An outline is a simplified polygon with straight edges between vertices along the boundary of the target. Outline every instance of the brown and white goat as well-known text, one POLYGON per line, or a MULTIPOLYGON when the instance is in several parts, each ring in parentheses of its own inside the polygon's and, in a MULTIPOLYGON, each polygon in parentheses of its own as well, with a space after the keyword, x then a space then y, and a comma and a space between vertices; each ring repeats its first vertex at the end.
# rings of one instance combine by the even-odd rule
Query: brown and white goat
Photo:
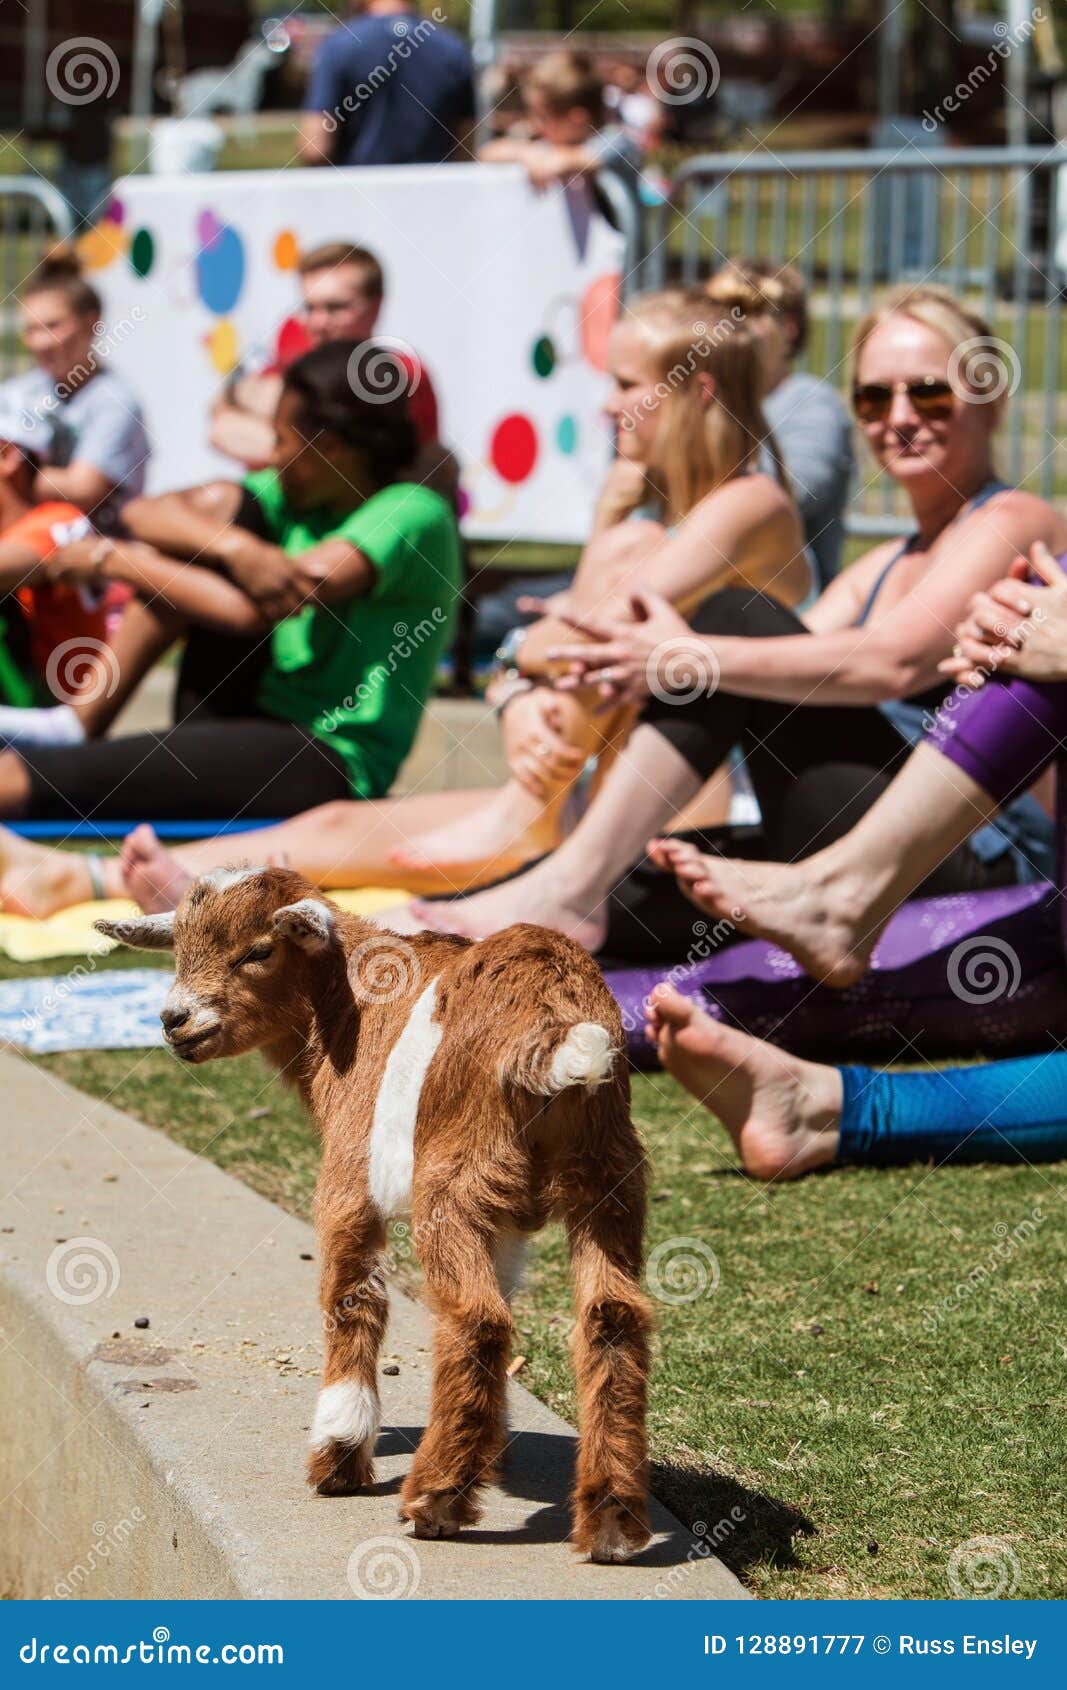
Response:
POLYGON ((297 1087, 322 1133, 323 1151, 316 1200, 326 1347, 324 1378, 311 1433, 310 1483, 327 1495, 369 1488, 379 1417, 377 1359, 388 1316, 382 1267, 388 1218, 408 1214, 436 1321, 431 1417, 402 1490, 401 1514, 421 1537, 448 1536, 478 1519, 478 1488, 493 1477, 505 1446, 506 1372, 513 1329, 505 1281, 521 1240, 558 1216, 569 1235, 576 1313, 572 1348, 581 1408, 572 1541, 597 1561, 621 1561, 648 1542, 645 1418, 650 1314, 640 1283, 645 1192, 644 1156, 632 1122, 620 1014, 595 962, 571 940, 532 925, 517 925, 481 942, 427 933, 404 939, 343 912, 296 874, 282 869, 217 870, 192 884, 175 913, 96 925, 129 946, 175 949, 176 976, 161 1016, 170 1049, 184 1061, 198 1062, 257 1049, 297 1087))

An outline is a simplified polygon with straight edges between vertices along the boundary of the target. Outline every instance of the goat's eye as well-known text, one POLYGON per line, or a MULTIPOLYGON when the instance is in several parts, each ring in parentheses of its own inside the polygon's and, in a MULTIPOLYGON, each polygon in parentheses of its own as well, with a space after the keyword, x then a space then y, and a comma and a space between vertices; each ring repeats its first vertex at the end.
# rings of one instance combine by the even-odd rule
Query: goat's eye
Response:
POLYGON ((263 962, 269 959, 273 950, 273 945, 269 942, 263 942, 252 947, 237 960, 234 966, 241 967, 251 963, 263 962))

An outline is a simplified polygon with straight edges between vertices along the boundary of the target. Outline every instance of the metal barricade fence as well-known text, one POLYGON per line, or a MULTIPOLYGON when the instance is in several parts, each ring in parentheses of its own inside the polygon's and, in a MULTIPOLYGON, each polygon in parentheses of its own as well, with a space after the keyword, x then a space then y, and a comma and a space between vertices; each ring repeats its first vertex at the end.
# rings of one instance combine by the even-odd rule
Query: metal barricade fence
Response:
MULTIPOLYGON (((809 288, 812 330, 805 366, 846 389, 850 335, 882 288, 900 281, 933 281, 952 289, 982 314, 1008 350, 1004 354, 1010 396, 998 453, 998 468, 1006 480, 1067 503, 1067 460, 1061 440, 1067 403, 1067 350, 1062 341, 1063 292, 1067 279, 1067 148, 932 147, 897 149, 699 156, 684 163, 675 177, 671 202, 646 214, 645 256, 638 272, 641 286, 660 286, 670 277, 696 283, 730 256, 762 257, 797 265, 809 288)), ((856 533, 892 533, 908 525, 903 499, 884 477, 874 477, 869 460, 858 479, 848 525, 856 533)))
POLYGON ((31 176, 0 176, 0 380, 11 375, 28 361, 19 339, 16 303, 19 288, 49 245, 67 239, 72 231, 72 221, 65 201, 55 186, 31 176))

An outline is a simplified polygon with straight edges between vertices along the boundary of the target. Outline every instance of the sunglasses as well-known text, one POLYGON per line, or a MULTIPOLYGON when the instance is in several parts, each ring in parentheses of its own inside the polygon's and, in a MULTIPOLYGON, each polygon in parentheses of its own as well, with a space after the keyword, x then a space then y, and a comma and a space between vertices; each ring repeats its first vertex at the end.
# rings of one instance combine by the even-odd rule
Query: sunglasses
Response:
POLYGON ((890 412, 894 397, 899 393, 905 393, 913 410, 923 419, 944 419, 949 417, 955 408, 956 396, 951 384, 944 379, 929 377, 914 381, 903 381, 893 384, 873 383, 855 384, 852 394, 852 403, 855 416, 864 423, 885 421, 890 412))

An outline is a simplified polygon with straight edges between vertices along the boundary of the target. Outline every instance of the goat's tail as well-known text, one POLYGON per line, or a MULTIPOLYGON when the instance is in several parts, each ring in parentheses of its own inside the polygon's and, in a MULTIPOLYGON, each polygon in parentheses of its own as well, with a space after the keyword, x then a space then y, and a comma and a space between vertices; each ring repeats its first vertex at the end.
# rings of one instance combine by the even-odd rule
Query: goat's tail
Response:
POLYGON ((536 1095, 553 1096, 572 1086, 596 1087, 611 1079, 619 1051, 608 1029, 598 1022, 584 1021, 570 1024, 546 1022, 504 1056, 501 1079, 536 1095))

